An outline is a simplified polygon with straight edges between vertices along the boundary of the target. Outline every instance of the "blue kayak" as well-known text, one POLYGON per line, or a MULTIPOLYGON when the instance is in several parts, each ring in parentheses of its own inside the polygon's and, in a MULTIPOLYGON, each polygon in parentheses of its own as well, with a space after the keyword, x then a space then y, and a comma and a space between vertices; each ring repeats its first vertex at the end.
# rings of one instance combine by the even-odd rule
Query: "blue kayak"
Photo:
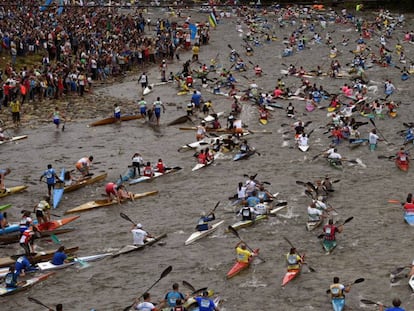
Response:
MULTIPOLYGON (((18 223, 11 223, 9 226, 3 229, 0 229, 0 235, 10 233, 15 232, 19 230, 20 224, 18 223)), ((35 220, 34 219, 33 224, 37 224, 37 220, 35 220)))
POLYGON ((345 298, 333 298, 332 301, 333 310, 336 311, 342 311, 345 305, 345 298))
POLYGON ((58 206, 63 196, 65 183, 64 185, 65 168, 64 170, 64 167, 61 171, 59 178, 60 178, 60 181, 57 181, 53 190, 53 207, 55 210, 58 206))
POLYGON ((414 226, 414 212, 404 212, 404 219, 410 226, 414 226))
POLYGON ((238 161, 240 160, 249 158, 250 156, 256 153, 256 150, 251 150, 251 151, 243 153, 238 153, 233 157, 233 161, 238 161))

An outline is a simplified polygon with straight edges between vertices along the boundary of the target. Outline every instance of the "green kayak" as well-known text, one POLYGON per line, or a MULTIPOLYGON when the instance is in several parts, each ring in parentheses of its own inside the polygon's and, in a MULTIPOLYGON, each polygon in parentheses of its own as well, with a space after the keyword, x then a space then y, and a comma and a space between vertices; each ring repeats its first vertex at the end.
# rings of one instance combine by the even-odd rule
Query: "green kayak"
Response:
POLYGON ((328 240, 324 239, 322 243, 323 245, 323 247, 328 254, 332 252, 337 245, 337 244, 336 240, 328 240))
POLYGON ((13 205, 9 204, 4 204, 6 205, 0 205, 0 212, 1 212, 11 207, 13 205))

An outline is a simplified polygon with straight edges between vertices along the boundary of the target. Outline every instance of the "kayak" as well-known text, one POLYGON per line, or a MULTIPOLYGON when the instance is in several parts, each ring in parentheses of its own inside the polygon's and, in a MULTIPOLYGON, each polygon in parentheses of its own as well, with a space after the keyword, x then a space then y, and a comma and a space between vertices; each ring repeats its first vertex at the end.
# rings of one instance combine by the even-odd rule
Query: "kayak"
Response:
MULTIPOLYGON (((109 202, 105 199, 101 200, 99 200, 88 202, 72 209, 66 211, 65 214, 80 212, 102 207, 109 206, 117 204, 117 200, 115 199, 109 202)), ((141 193, 136 193, 134 194, 134 198, 135 200, 143 198, 149 196, 158 194, 158 193, 157 189, 156 191, 152 191, 141 193)), ((125 199, 122 201, 126 201, 130 199, 125 199)))
POLYGON ((0 212, 2 212, 11 207, 13 205, 9 204, 4 204, 6 205, 0 205, 0 212))
POLYGON ((301 268, 297 269, 287 271, 283 278, 282 282, 282 286, 284 286, 295 278, 300 273, 301 269, 301 268))
POLYGON ((21 192, 27 188, 29 186, 22 185, 20 186, 16 186, 8 188, 5 188, 8 190, 5 192, 0 193, 0 198, 3 197, 14 194, 20 192, 21 192))
POLYGON ((154 172, 154 176, 153 177, 143 176, 140 177, 135 179, 133 179, 128 183, 131 185, 138 183, 147 181, 151 181, 156 178, 167 175, 168 174, 174 173, 182 169, 182 168, 177 166, 177 167, 170 168, 165 170, 165 173, 154 172))
POLYGON ((224 222, 224 220, 222 220, 212 225, 210 229, 202 231, 197 231, 191 234, 189 238, 185 241, 185 245, 188 245, 210 234, 217 230, 219 226, 223 224, 224 222))
POLYGON ((327 158, 327 160, 330 166, 331 166, 337 169, 342 170, 343 168, 343 167, 342 163, 338 163, 338 162, 332 159, 327 158))
POLYGON ((351 141, 350 140, 349 147, 351 148, 355 148, 362 145, 363 144, 369 141, 367 140, 369 139, 355 139, 351 141))
POLYGON ((40 232, 48 230, 53 230, 59 228, 64 225, 69 223, 79 218, 81 216, 71 216, 73 217, 62 218, 64 219, 55 220, 44 223, 37 225, 37 227, 40 232))
POLYGON ((403 162, 398 159, 396 159, 395 162, 396 166, 402 171, 407 172, 409 168, 409 163, 410 162, 406 161, 403 162))
POLYGON ((410 226, 414 226, 414 212, 411 211, 407 212, 405 210, 404 215, 404 219, 410 226))
MULTIPOLYGON (((9 225, 3 229, 0 229, 0 235, 8 233, 10 233, 14 232, 19 231, 20 225, 19 223, 9 223, 9 225)), ((33 224, 37 224, 37 220, 35 220, 34 219, 33 224)))
POLYGON ((337 245, 337 244, 336 240, 331 241, 331 240, 322 239, 324 240, 322 241, 323 247, 328 254, 330 254, 334 249, 337 245))
POLYGON ((27 135, 24 135, 20 136, 15 136, 7 140, 1 141, 0 140, 0 145, 7 143, 16 141, 20 140, 25 139, 29 136, 27 135))
POLYGON ((219 112, 217 113, 211 114, 207 116, 203 119, 206 122, 210 122, 214 121, 217 116, 217 118, 223 115, 225 113, 223 112, 219 112))
POLYGON ((414 275, 410 277, 409 281, 409 285, 414 292, 414 275))
POLYGON ((302 152, 306 152, 309 148, 311 146, 307 145, 302 145, 298 144, 299 151, 300 149, 302 152))
POLYGON ((328 107, 327 110, 329 112, 334 112, 340 109, 340 104, 339 106, 333 107, 328 107))
MULTIPOLYGON (((36 253, 29 257, 28 258, 32 264, 35 264, 41 262, 48 261, 52 259, 55 252, 56 252, 56 248, 52 250, 41 252, 36 253)), ((4 257, 0 258, 0 267, 7 267, 15 263, 15 262, 19 257, 25 255, 23 254, 19 254, 17 255, 13 255, 8 257, 4 257)), ((69 256, 69 255, 73 255, 77 250, 78 252, 79 247, 73 247, 71 248, 65 248, 64 252, 69 256)))
POLYGON ((324 220, 321 219, 317 220, 308 220, 306 226, 307 230, 310 231, 314 230, 315 229, 321 225, 323 221, 324 220))
POLYGON ((64 192, 69 192, 77 190, 87 185, 104 180, 107 176, 107 173, 102 173, 104 174, 96 175, 98 176, 84 178, 72 184, 68 185, 64 187, 64 192))
POLYGON ((259 119, 259 122, 264 125, 266 125, 268 122, 268 120, 266 119, 259 119))
POLYGON ((190 116, 186 115, 185 115, 183 116, 182 116, 168 123, 167 126, 170 126, 184 123, 188 121, 193 122, 193 121, 190 116))
MULTIPOLYGON (((21 234, 19 234, 21 233, 16 231, 5 235, 0 235, 0 244, 4 245, 5 244, 10 244, 19 242, 21 234)), ((58 228, 58 229, 42 231, 40 235, 41 235, 40 238, 49 237, 53 234, 54 235, 56 235, 71 232, 75 230, 75 228, 58 228)))
POLYGON ((333 310, 336 311, 342 311, 344 309, 345 303, 345 298, 333 298, 332 301, 333 310))
MULTIPOLYGON (((118 120, 114 117, 110 117, 108 118, 102 119, 89 124, 90 127, 106 125, 116 123, 117 121, 118 120)), ((121 116, 120 120, 123 121, 127 121, 140 119, 143 117, 139 114, 133 114, 131 115, 125 115, 121 116)))
POLYGON ((222 153, 220 152, 218 152, 214 154, 213 159, 214 160, 210 160, 212 161, 205 163, 207 164, 197 163, 192 169, 192 171, 195 171, 208 166, 212 164, 222 153))
POLYGON ((56 209, 61 200, 63 196, 64 190, 64 182, 65 170, 64 167, 61 171, 60 176, 59 175, 60 180, 58 182, 57 180, 53 189, 53 208, 56 209))
MULTIPOLYGON (((245 262, 240 262, 236 261, 234 265, 232 267, 228 272, 226 276, 227 276, 227 279, 231 278, 238 274, 242 271, 247 269, 250 265, 253 260, 256 257, 252 256, 249 258, 249 261, 244 263, 245 262)), ((259 252, 259 249, 256 249, 253 251, 256 256, 259 252)))
POLYGON ((78 262, 87 262, 96 261, 112 255, 112 253, 101 253, 103 254, 99 254, 81 257, 74 257, 72 262, 64 263, 61 265, 55 265, 51 262, 50 261, 37 263, 37 267, 38 267, 40 271, 48 271, 52 270, 63 269, 73 265, 77 263, 78 262))
MULTIPOLYGON (((268 216, 266 215, 259 215, 253 220, 242 220, 237 222, 232 225, 233 228, 237 230, 243 228, 251 226, 257 222, 268 218, 268 216)), ((225 232, 229 232, 228 230, 225 232)))
POLYGON ((268 212, 270 213, 268 214, 275 215, 280 211, 285 208, 287 208, 288 205, 286 201, 286 205, 281 206, 274 208, 268 212))
POLYGON ((284 109, 282 105, 275 103, 269 103, 265 105, 272 107, 273 108, 284 109))
MULTIPOLYGON (((206 127, 206 132, 214 132, 218 133, 233 134, 235 133, 235 129, 221 128, 213 129, 215 128, 206 127)), ((196 131, 197 129, 197 127, 180 127, 179 130, 191 130, 196 131)), ((243 133, 248 133, 248 131, 243 131, 243 133)))
MULTIPOLYGON (((212 144, 217 140, 222 141, 226 139, 229 139, 229 135, 225 134, 216 137, 208 139, 205 139, 191 143, 181 146, 178 150, 178 152, 190 150, 195 150, 200 151, 200 150, 205 148, 205 146, 212 144)), ((246 136, 250 134, 249 132, 245 132, 240 135, 247 139, 243 136, 246 136)))
POLYGON ((126 254, 132 252, 144 249, 146 246, 150 246, 154 244, 164 238, 168 236, 166 235, 168 234, 164 233, 154 238, 149 240, 142 245, 136 246, 138 245, 128 245, 124 246, 121 248, 116 252, 112 254, 112 257, 116 257, 122 254, 126 254))
POLYGON ((256 150, 254 149, 247 152, 243 153, 238 153, 233 157, 233 161, 238 161, 243 159, 247 159, 252 155, 256 153, 256 150))
POLYGON ((49 277, 55 273, 53 272, 49 272, 51 273, 48 273, 31 278, 25 281, 25 283, 21 286, 14 288, 10 288, 0 287, 0 296, 8 296, 27 289, 35 285, 36 284, 41 282, 45 280, 49 277))

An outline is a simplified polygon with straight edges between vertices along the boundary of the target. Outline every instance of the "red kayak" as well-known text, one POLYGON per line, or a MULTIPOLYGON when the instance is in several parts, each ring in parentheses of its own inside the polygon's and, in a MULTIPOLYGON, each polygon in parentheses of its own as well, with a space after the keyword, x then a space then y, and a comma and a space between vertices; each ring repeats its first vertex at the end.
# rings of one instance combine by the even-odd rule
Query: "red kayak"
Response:
POLYGON ((300 273, 301 269, 300 267, 299 269, 291 270, 288 271, 285 275, 282 282, 282 286, 284 286, 289 282, 292 280, 300 273))
POLYGON ((37 227, 39 231, 54 230, 61 227, 66 224, 71 222, 79 218, 81 216, 71 216, 73 217, 62 218, 64 219, 55 220, 44 223, 37 225, 37 227))
MULTIPOLYGON (((233 277, 249 267, 255 256, 250 256, 249 261, 246 263, 236 261, 236 262, 232 267, 227 274, 227 279, 229 279, 233 277)), ((259 249, 255 249, 254 252, 254 253, 256 256, 259 252, 259 249)))
POLYGON ((395 162, 397 167, 402 171, 407 172, 409 168, 409 162, 407 161, 401 161, 398 159, 396 159, 395 162))

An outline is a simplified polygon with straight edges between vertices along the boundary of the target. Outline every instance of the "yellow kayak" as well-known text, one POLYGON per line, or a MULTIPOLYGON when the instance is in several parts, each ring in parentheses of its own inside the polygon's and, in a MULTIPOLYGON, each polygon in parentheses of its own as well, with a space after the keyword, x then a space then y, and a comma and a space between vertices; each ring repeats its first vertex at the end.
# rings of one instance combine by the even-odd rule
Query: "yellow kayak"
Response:
POLYGON ((3 197, 14 194, 20 192, 21 192, 27 188, 29 186, 23 185, 19 186, 16 186, 8 188, 7 187, 7 191, 3 192, 0 192, 0 198, 3 197))
MULTIPOLYGON (((80 212, 102 207, 109 206, 117 204, 117 200, 115 199, 109 202, 105 199, 101 200, 99 200, 88 202, 72 209, 66 211, 65 214, 80 212)), ((138 193, 134 194, 134 200, 140 199, 148 196, 155 195, 159 192, 157 191, 148 191, 150 192, 138 193)))
POLYGON ((266 125, 268 122, 268 120, 266 119, 259 119, 260 123, 264 125, 266 125))
POLYGON ((68 192, 76 190, 84 186, 100 181, 104 180, 107 176, 107 173, 103 173, 103 174, 92 177, 86 178, 72 184, 64 187, 64 192, 68 192))

